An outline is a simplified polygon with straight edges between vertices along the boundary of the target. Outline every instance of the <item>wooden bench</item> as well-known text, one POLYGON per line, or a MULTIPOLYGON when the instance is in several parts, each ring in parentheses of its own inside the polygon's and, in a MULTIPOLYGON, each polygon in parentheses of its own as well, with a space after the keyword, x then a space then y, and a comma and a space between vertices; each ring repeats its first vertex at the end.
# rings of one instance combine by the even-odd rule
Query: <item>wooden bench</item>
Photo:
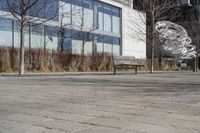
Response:
POLYGON ((136 61, 135 57, 127 56, 113 56, 113 63, 114 71, 114 75, 116 75, 116 69, 120 68, 121 69, 124 67, 126 67, 126 69, 130 67, 133 69, 135 69, 135 74, 137 74, 137 68, 145 65, 139 64, 138 65, 137 59, 136 61))
POLYGON ((187 66, 188 68, 187 63, 180 63, 180 67, 183 68, 187 68, 187 66))

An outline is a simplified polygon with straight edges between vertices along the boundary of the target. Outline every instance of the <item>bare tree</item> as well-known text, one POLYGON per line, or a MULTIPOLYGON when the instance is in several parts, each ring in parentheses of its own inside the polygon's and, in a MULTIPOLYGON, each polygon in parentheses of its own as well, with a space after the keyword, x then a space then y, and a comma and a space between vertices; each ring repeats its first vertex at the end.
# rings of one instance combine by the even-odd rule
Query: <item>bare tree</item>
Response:
POLYGON ((20 26, 20 58, 19 71, 19 75, 23 75, 24 73, 24 52, 25 34, 26 28, 31 25, 38 25, 46 22, 50 20, 55 17, 55 15, 47 17, 48 18, 43 19, 39 19, 38 16, 42 11, 46 5, 47 5, 51 2, 53 2, 53 0, 47 0, 49 1, 43 0, 7 0, 7 4, 10 14, 11 15, 19 22, 20 26))
MULTIPOLYGON (((136 2, 135 5, 133 5, 135 9, 139 10, 137 14, 139 15, 137 15, 141 21, 138 23, 132 16, 128 17, 130 18, 130 29, 135 30, 137 31, 138 36, 132 36, 133 38, 138 37, 135 39, 139 39, 141 41, 145 41, 145 42, 147 45, 147 55, 149 51, 151 58, 150 56, 151 61, 150 66, 150 72, 153 73, 154 69, 154 60, 156 44, 160 43, 158 41, 157 43, 155 31, 154 29, 156 21, 167 20, 172 20, 178 16, 180 14, 173 8, 177 7, 178 3, 176 1, 162 0, 139 0, 137 4, 136 2), (142 25, 146 25, 146 28, 140 26, 142 25), (144 40, 144 35, 146 35, 146 37, 144 40)), ((156 47, 159 48, 159 46, 156 47)))
POLYGON ((200 62, 199 62, 200 46, 200 37, 199 39, 200 33, 200 21, 198 15, 197 17, 197 13, 196 15, 194 10, 193 12, 191 11, 190 10, 191 16, 191 20, 193 21, 185 22, 183 25, 187 30, 192 40, 192 44, 196 47, 197 56, 196 63, 196 71, 199 71, 200 62))
POLYGON ((193 21, 185 23, 184 23, 183 27, 184 25, 188 31, 189 34, 192 40, 192 44, 196 46, 196 49, 197 53, 200 53, 200 37, 199 39, 200 33, 200 22, 197 18, 193 17, 193 21))

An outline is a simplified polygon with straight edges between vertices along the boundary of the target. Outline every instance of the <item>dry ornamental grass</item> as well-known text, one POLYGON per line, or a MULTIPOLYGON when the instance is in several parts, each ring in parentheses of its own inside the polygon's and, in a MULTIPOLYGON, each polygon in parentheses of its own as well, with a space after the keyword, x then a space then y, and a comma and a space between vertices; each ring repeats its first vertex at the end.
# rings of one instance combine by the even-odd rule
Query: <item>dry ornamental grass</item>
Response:
MULTIPOLYGON (((39 72, 60 72, 64 71, 71 72, 82 71, 80 72, 101 71, 111 71, 113 70, 112 63, 112 55, 111 55, 107 53, 98 53, 92 54, 85 56, 78 55, 69 53, 53 51, 48 50, 44 51, 43 49, 39 48, 37 49, 31 49, 31 53, 28 49, 25 49, 25 69, 26 71, 39 72)), ((18 70, 19 62, 19 49, 15 48, 15 49, 10 48, 12 47, 0 47, 0 72, 15 72, 18 70)), ((176 70, 177 70, 177 66, 175 62, 171 61, 162 61, 160 64, 158 59, 155 59, 154 64, 155 70, 169 71, 176 70)), ((144 64, 144 66, 139 69, 143 71, 148 71, 150 62, 147 58, 147 60, 138 60, 139 64, 144 64)))

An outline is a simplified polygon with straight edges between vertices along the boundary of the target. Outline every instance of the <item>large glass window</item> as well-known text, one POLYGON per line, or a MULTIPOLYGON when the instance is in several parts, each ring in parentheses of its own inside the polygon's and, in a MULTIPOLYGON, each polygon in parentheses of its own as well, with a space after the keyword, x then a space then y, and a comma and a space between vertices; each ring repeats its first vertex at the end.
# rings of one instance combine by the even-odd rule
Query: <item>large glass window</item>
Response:
POLYGON ((112 16, 111 11, 112 7, 108 5, 104 5, 104 31, 111 32, 112 32, 112 16))
POLYGON ((8 11, 9 10, 7 4, 7 0, 0 0, 0 11, 8 11))
POLYGON ((46 35, 50 37, 57 37, 58 35, 58 28, 54 27, 46 26, 45 30, 46 28, 46 35))
POLYGON ((46 36, 45 41, 46 42, 44 42, 46 46, 47 49, 57 49, 58 43, 58 28, 56 27, 45 26, 45 31, 46 29, 45 34, 45 38, 46 36))
POLYGON ((71 13, 72 15, 71 8, 71 0, 66 0, 68 1, 63 0, 59 2, 59 15, 60 19, 59 17, 60 24, 62 24, 62 26, 71 24, 71 13))
POLYGON ((120 55, 120 39, 121 38, 113 37, 113 50, 112 50, 114 55, 120 55))
POLYGON ((71 33, 72 35, 72 43, 71 41, 72 45, 72 53, 77 54, 81 54, 82 42, 81 36, 79 31, 74 30, 73 29, 71 33))
POLYGON ((72 44, 71 39, 72 41, 71 34, 71 30, 67 30, 65 31, 64 44, 64 51, 68 52, 72 52, 72 44))
POLYGON ((103 4, 101 3, 97 3, 97 13, 98 11, 97 16, 98 14, 97 20, 98 18, 97 23, 98 29, 103 31, 103 23, 104 25, 103 16, 103 4))
POLYGON ((58 0, 53 0, 47 1, 45 0, 41 0, 37 2, 31 9, 30 11, 29 9, 29 15, 33 17, 36 17, 44 19, 49 19, 53 20, 58 21, 58 0))
POLYGON ((112 46, 113 40, 112 42, 112 37, 108 36, 104 36, 104 52, 107 53, 112 53, 112 46))
POLYGON ((83 0, 83 1, 84 15, 83 13, 84 17, 84 23, 83 21, 84 27, 90 28, 93 28, 93 0, 83 0))
POLYGON ((37 26, 32 26, 31 29, 31 47, 34 48, 39 48, 44 47, 45 44, 46 46, 45 37, 44 39, 45 35, 45 34, 44 30, 47 29, 43 26, 45 25, 35 25, 37 26))
POLYGON ((51 1, 46 1, 48 2, 45 6, 45 15, 46 15, 45 19, 49 19, 53 20, 58 21, 58 0, 49 0, 51 1))
POLYGON ((72 18, 72 24, 76 26, 79 26, 79 28, 82 24, 82 16, 83 18, 82 14, 83 16, 82 9, 82 0, 73 0, 72 5, 72 15, 73 13, 72 18))
POLYGON ((83 32, 75 30, 72 30, 72 52, 76 54, 81 54, 82 48, 84 48, 84 54, 91 53, 92 53, 93 45, 93 43, 94 35, 88 32, 83 32))
POLYGON ((85 45, 84 48, 84 54, 91 54, 93 49, 93 42, 91 41, 87 42, 83 45, 85 45))
POLYGON ((3 46, 1 45, 6 46, 11 46, 12 44, 12 20, 4 19, 0 19, 0 39, 1 37, 0 42, 0 46, 3 46))
POLYGON ((96 48, 97 52, 101 53, 102 52, 107 53, 111 53, 115 55, 119 55, 120 53, 120 38, 116 37, 108 36, 103 36, 97 35, 97 39, 96 48))
POLYGON ((6 19, 1 19, 0 17, 0 29, 4 29, 11 30, 12 28, 12 20, 6 19))
POLYGON ((31 28, 33 33, 36 34, 43 34, 44 32, 44 25, 35 25, 37 26, 32 26, 31 28))
POLYGON ((120 33, 120 10, 117 8, 113 7, 112 10, 112 31, 115 33, 120 33))
POLYGON ((96 15, 98 16, 97 19, 97 25, 99 30, 104 31, 118 33, 120 33, 120 9, 116 7, 103 3, 99 2, 96 2, 95 5, 97 7, 97 11, 96 15))
POLYGON ((97 52, 100 53, 104 52, 104 45, 103 40, 103 36, 98 36, 96 47, 97 52))

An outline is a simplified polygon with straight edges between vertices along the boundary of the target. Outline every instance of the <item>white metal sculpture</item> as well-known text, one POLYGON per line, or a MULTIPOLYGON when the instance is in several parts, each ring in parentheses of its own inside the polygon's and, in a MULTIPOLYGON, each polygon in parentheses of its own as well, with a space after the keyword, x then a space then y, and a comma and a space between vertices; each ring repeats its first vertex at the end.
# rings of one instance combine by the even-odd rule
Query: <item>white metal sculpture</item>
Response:
POLYGON ((158 34, 159 38, 163 43, 163 50, 169 54, 169 55, 174 57, 175 61, 180 62, 184 61, 182 60, 185 59, 190 59, 196 57, 196 55, 195 46, 191 44, 192 40, 191 39, 188 35, 185 29, 181 26, 177 24, 167 21, 160 21, 155 24, 155 30, 158 34))

